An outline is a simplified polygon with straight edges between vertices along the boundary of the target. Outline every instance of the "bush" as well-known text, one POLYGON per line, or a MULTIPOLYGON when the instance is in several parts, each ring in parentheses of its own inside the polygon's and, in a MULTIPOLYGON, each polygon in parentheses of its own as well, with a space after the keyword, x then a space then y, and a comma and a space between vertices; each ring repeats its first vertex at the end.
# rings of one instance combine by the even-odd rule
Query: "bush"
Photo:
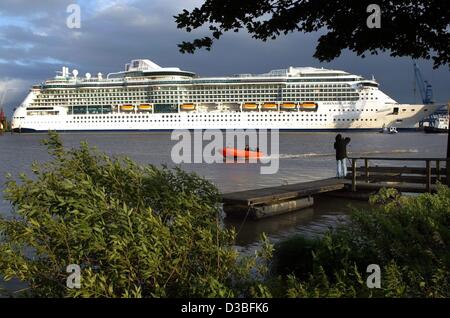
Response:
POLYGON ((306 278, 306 275, 312 271, 314 263, 313 251, 317 249, 321 241, 316 239, 312 239, 301 236, 296 236, 289 239, 282 241, 275 245, 273 263, 271 268, 273 273, 284 276, 290 274, 294 274, 299 278, 306 278))
POLYGON ((395 190, 385 189, 371 199, 372 207, 367 211, 355 211, 348 222, 323 236, 312 241, 296 237, 275 247, 276 264, 284 264, 281 268, 275 267, 276 274, 286 274, 287 268, 291 275, 286 278, 287 288, 285 295, 295 297, 450 297, 450 189, 444 186, 440 186, 436 195, 424 194, 414 197, 402 197, 395 190), (369 264, 378 264, 381 268, 381 289, 369 289, 366 284, 366 269, 369 264))
POLYGON ((219 215, 219 193, 212 184, 194 174, 189 174, 179 170, 159 169, 153 166, 143 167, 126 158, 111 158, 90 148, 84 142, 79 149, 66 150, 55 133, 46 142, 53 160, 43 165, 33 164, 33 179, 21 174, 19 182, 8 177, 5 197, 12 202, 15 217, 11 219, 0 218, 0 275, 9 280, 16 277, 29 285, 24 295, 36 297, 233 297, 245 295, 262 290, 249 273, 255 263, 253 258, 238 259, 238 254, 232 247, 234 243, 234 232, 222 227, 219 215), (81 289, 69 289, 66 285, 67 276, 66 267, 70 264, 78 264, 81 268, 81 289))

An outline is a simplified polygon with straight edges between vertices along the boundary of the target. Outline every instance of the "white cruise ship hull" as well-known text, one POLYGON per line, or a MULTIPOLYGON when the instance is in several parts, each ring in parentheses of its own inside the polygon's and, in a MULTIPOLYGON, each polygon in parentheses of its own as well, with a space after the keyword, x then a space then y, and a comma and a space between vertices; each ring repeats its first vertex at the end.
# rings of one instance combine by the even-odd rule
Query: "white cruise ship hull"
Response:
POLYGON ((402 130, 411 130, 419 128, 419 123, 423 118, 437 110, 438 106, 427 105, 393 104, 377 108, 363 108, 358 112, 356 107, 339 107, 339 111, 332 111, 338 107, 319 105, 318 111, 279 111, 211 112, 150 113, 91 114, 69 115, 27 116, 23 108, 23 117, 17 110, 12 125, 14 131, 21 132, 74 131, 163 131, 178 129, 271 129, 301 131, 361 130, 379 130, 385 127, 395 127, 402 130), (394 113, 393 108, 398 108, 398 112, 394 113))

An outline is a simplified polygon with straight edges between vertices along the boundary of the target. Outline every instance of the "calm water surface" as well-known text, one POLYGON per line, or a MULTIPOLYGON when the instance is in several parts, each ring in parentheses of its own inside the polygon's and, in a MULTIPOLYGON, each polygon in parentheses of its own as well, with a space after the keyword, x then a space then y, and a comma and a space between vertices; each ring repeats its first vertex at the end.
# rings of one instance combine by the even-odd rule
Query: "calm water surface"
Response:
MULTIPOLYGON (((335 133, 291 133, 280 133, 279 172, 273 175, 262 175, 258 164, 227 163, 213 164, 181 164, 182 169, 196 172, 211 181, 224 193, 234 191, 310 181, 335 176, 335 162, 333 146, 335 133)), ((314 235, 323 232, 334 225, 348 213, 350 204, 354 206, 364 206, 364 203, 347 201, 339 199, 322 199, 313 208, 261 221, 226 221, 227 226, 234 226, 238 232, 238 246, 244 250, 252 250, 257 244, 260 234, 265 231, 273 242, 295 234, 314 235)), ((148 133, 136 134, 98 133, 96 134, 60 134, 66 147, 77 147, 81 141, 86 141, 91 145, 111 155, 127 156, 143 164, 147 164, 175 166, 171 159, 171 149, 176 142, 171 140, 171 133, 148 133)), ((400 133, 395 135, 356 132, 344 134, 352 139, 349 150, 351 156, 419 157, 444 157, 446 153, 446 134, 438 135, 419 133, 400 133)), ((34 161, 42 162, 48 160, 46 148, 39 143, 46 135, 38 134, 6 135, 0 136, 0 183, 3 188, 6 173, 16 176, 21 172, 30 173, 30 164, 34 161)), ((8 215, 10 208, 0 194, 0 213, 8 215)))
MULTIPOLYGON (((233 163, 205 164, 184 164, 180 165, 183 169, 196 172, 212 182, 224 193, 234 191, 310 181, 335 176, 335 162, 333 146, 335 133, 316 133, 280 133, 279 166, 279 172, 273 175, 261 175, 259 164, 233 163)), ((147 164, 175 166, 171 158, 171 151, 176 142, 171 140, 169 133, 123 134, 106 133, 102 134, 60 134, 66 147, 78 147, 81 141, 85 141, 110 155, 119 156, 128 156, 140 163, 147 164)), ((425 157, 444 157, 446 153, 446 134, 401 133, 394 135, 358 132, 344 134, 352 139, 348 149, 351 156, 425 157)), ((21 172, 30 173, 30 164, 35 161, 40 162, 48 160, 46 148, 40 144, 42 139, 46 138, 46 134, 4 134, 0 139, 0 183, 3 188, 6 173, 16 176, 21 172)), ((276 218, 265 224, 265 229, 269 232, 283 232, 279 225, 287 221, 276 218), (270 230, 269 224, 273 224, 274 231, 270 230)), ((318 209, 322 213, 327 211, 335 213, 342 209, 332 206, 318 209)), ((2 200, 0 207, 0 213, 8 213, 9 209, 8 203, 2 200)), ((262 228, 261 221, 254 228, 262 228)), ((295 218, 287 217, 296 223, 295 218)), ((303 216, 297 220, 301 223, 303 216)), ((248 237, 248 233, 242 236, 248 237)))

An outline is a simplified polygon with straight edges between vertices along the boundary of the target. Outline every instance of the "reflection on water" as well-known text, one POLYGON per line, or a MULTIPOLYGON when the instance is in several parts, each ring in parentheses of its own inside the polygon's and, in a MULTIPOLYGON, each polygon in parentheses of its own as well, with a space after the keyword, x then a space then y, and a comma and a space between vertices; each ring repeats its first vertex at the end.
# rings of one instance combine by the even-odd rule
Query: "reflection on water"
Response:
POLYGON ((236 244, 246 250, 252 250, 258 246, 258 242, 263 232, 269 237, 271 242, 275 243, 286 238, 296 235, 302 235, 308 237, 314 237, 323 233, 335 227, 345 221, 349 213, 354 209, 368 209, 369 203, 362 201, 350 201, 340 198, 334 198, 323 195, 315 198, 314 206, 306 209, 270 218, 259 220, 226 220, 226 227, 234 228, 237 233, 237 240, 236 244))

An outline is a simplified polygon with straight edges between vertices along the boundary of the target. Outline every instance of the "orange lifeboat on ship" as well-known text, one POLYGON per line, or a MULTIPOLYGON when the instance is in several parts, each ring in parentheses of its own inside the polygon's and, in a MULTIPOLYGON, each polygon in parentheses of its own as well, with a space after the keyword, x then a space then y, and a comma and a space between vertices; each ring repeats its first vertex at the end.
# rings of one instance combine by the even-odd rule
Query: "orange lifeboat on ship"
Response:
POLYGON ((276 110, 278 109, 278 105, 275 103, 264 103, 262 107, 263 110, 276 110))
POLYGON ((138 107, 139 110, 142 111, 152 111, 153 107, 153 105, 149 104, 140 104, 138 107))
POLYGON ((180 106, 180 109, 184 111, 192 111, 196 109, 196 108, 195 104, 191 103, 185 103, 180 106))
POLYGON ((123 105, 119 108, 123 111, 132 111, 134 110, 134 106, 130 104, 125 104, 123 105))
POLYGON ((223 147, 222 152, 223 157, 231 157, 236 159, 240 158, 247 159, 259 159, 263 157, 264 155, 265 154, 259 151, 243 150, 242 150, 234 148, 224 148, 223 147))
POLYGON ((281 105, 281 109, 284 110, 296 110, 297 106, 295 103, 284 103, 282 104, 281 105))
POLYGON ((258 109, 258 105, 255 103, 246 103, 242 106, 244 110, 256 110, 258 109))
POLYGON ((316 111, 318 108, 318 104, 313 102, 306 102, 301 104, 301 110, 306 111, 316 111))

